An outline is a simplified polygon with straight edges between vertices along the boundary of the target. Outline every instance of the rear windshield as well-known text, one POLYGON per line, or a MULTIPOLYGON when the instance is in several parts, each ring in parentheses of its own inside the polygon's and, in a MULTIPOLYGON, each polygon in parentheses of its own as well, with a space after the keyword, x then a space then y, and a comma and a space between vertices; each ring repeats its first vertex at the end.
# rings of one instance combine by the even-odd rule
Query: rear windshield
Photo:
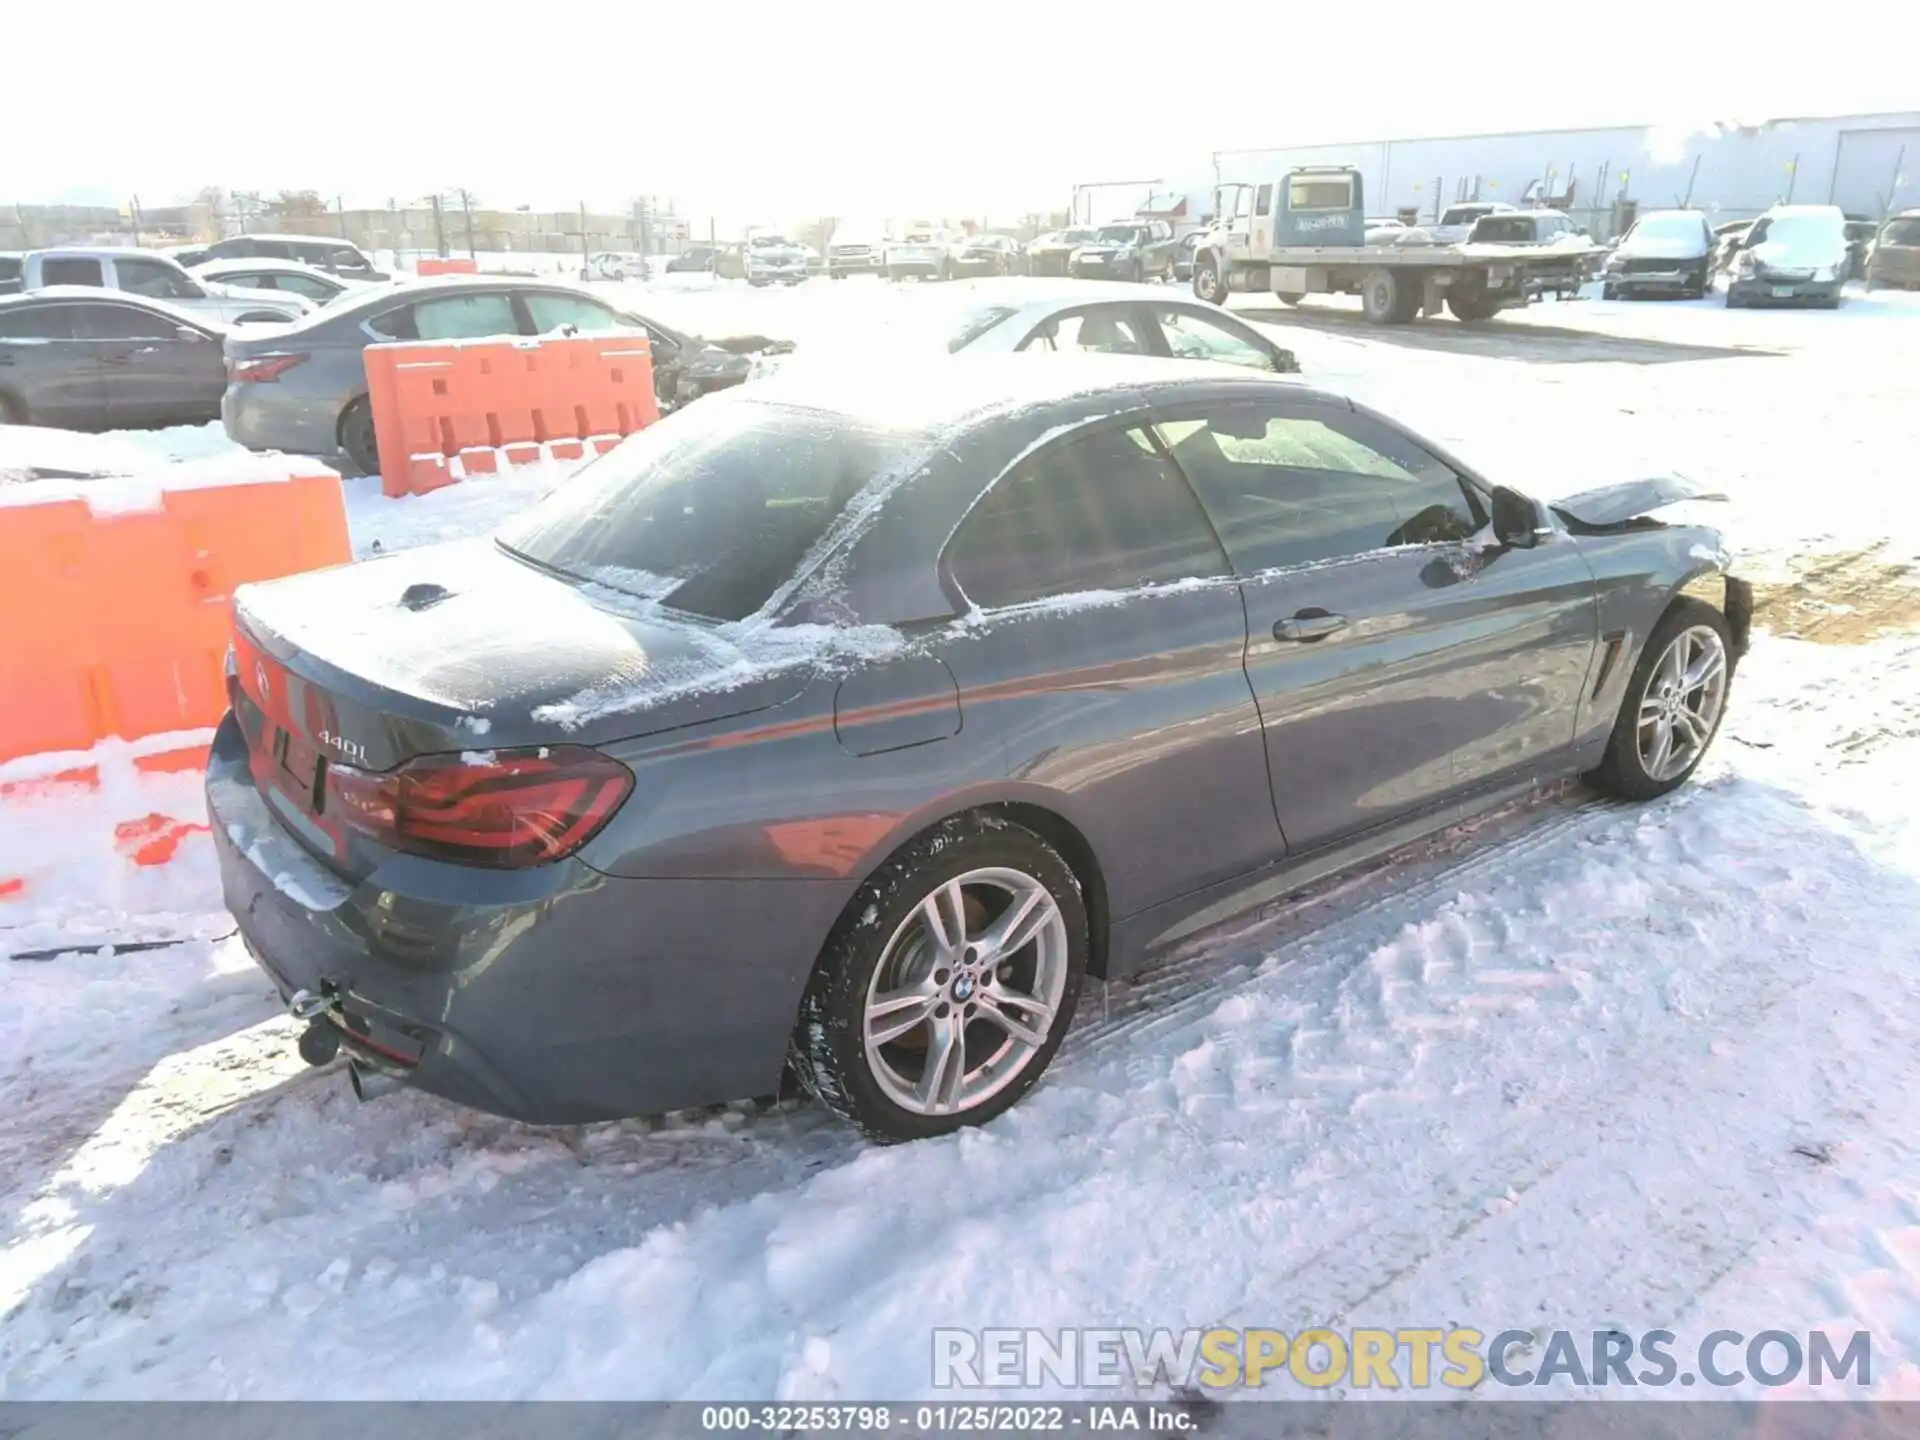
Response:
POLYGON ((1817 246, 1829 244, 1844 238, 1843 222, 1836 216, 1813 214, 1781 214, 1762 217, 1748 234, 1748 244, 1755 246, 1770 241, 1789 246, 1817 246))
POLYGON ((1643 217, 1633 231, 1634 239, 1684 240, 1704 242, 1705 232, 1702 221, 1697 216, 1681 214, 1643 217))
POLYGON ((670 417, 629 439, 504 527, 496 536, 505 548, 548 569, 714 619, 738 621, 758 611, 789 578, 852 496, 910 451, 914 436, 865 429, 843 416, 745 401, 708 401, 670 417))
MULTIPOLYGON (((1920 246, 1920 217, 1891 220, 1880 234, 1880 243, 1893 246, 1920 246)), ((0 270, 4 269, 4 262, 0 262, 0 270)))

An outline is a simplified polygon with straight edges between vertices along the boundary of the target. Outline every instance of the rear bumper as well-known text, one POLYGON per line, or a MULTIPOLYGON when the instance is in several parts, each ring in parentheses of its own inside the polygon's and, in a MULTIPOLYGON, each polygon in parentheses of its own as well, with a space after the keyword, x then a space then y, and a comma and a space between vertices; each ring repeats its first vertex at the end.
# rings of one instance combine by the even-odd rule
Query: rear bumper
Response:
POLYGON ((301 397, 289 387, 254 383, 228 385, 221 398, 220 419, 228 437, 251 450, 278 450, 290 453, 328 458, 339 455, 337 420, 345 402, 321 401, 301 397))
POLYGON ((1883 288, 1920 288, 1920 264, 1910 260, 1895 262, 1876 260, 1868 263, 1865 269, 1865 278, 1868 285, 1883 288))
POLYGON ((885 262, 883 256, 870 254, 866 256, 830 257, 828 263, 829 273, 833 275, 848 275, 877 273, 886 270, 885 262))
POLYGON ((1729 281, 1728 294, 1731 299, 1749 305, 1787 304, 1830 301, 1843 293, 1844 281, 1840 279, 1829 281, 1781 281, 1758 277, 1740 277, 1729 281))
POLYGON ((1707 283, 1710 274, 1709 263, 1704 259, 1657 271, 1625 272, 1603 271, 1604 282, 1619 290, 1688 290, 1698 288, 1707 283))
POLYGON ((778 1085, 802 988, 845 894, 830 883, 615 879, 575 858, 524 871, 491 873, 398 855, 357 883, 315 861, 275 819, 250 776, 241 728, 230 714, 217 731, 207 769, 208 808, 226 902, 251 953, 285 998, 300 990, 336 997, 331 1017, 352 1055, 447 1100, 530 1123, 582 1123, 771 1093, 778 1085))

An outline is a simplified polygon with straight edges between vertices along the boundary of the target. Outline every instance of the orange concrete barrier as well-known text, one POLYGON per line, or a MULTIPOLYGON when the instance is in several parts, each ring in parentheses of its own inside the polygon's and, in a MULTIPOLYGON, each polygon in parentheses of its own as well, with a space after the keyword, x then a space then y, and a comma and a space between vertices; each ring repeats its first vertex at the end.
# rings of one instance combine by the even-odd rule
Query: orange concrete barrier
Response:
POLYGON ((417 276, 426 277, 454 274, 471 274, 478 273, 477 261, 472 258, 449 257, 445 258, 425 257, 418 260, 416 267, 417 276))
POLYGON ((544 458, 571 459, 605 451, 659 418, 648 339, 638 333, 537 339, 382 343, 368 346, 364 352, 384 493, 391 497, 425 493, 471 475, 544 458))
POLYGON ((0 832, 16 838, 0 844, 0 903, 10 908, 168 863, 187 839, 206 830, 199 778, 211 733, 227 705, 223 660, 231 632, 231 594, 238 585, 347 561, 351 553, 340 477, 323 466, 277 457, 168 467, 138 478, 31 482, 0 491, 0 832))
POLYGON ((215 725, 227 705, 222 664, 230 630, 230 597, 236 586, 351 559, 340 477, 330 470, 274 457, 280 479, 207 484, 203 475, 188 488, 167 488, 168 480, 48 482, 9 487, 0 514, 0 762, 47 752, 83 751, 110 737, 132 740, 215 725))

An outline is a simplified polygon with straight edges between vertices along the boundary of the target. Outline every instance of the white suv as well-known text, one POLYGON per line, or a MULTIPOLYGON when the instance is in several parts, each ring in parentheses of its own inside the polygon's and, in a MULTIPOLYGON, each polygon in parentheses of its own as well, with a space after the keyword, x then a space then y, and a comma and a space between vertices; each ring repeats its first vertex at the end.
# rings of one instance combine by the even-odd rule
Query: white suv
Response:
POLYGON ((23 290, 30 292, 54 286, 82 286, 118 290, 163 301, 213 320, 229 323, 289 323, 315 311, 313 304, 300 296, 283 292, 245 289, 194 276, 169 257, 151 251, 104 248, 63 248, 31 252, 23 259, 23 290))

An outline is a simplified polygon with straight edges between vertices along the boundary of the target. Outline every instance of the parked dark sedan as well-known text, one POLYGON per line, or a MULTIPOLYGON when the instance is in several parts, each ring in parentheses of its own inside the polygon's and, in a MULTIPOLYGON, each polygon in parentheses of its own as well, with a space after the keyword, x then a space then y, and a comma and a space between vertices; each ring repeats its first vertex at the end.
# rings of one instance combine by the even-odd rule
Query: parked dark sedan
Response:
POLYGON ((949 279, 973 276, 1005 276, 1024 275, 1028 269, 1026 253, 1007 237, 999 235, 977 235, 955 243, 950 250, 947 271, 949 279))
POLYGON ((223 329, 176 308, 127 293, 72 285, 0 299, 0 422, 89 430, 199 424, 218 419, 226 377, 222 357, 223 329))
POLYGON ((662 267, 666 273, 704 273, 714 271, 719 252, 716 246, 691 246, 667 259, 662 267))
MULTIPOLYGON (((454 275, 343 297, 306 321, 264 334, 236 334, 228 339, 229 382, 219 411, 229 435, 244 446, 345 460, 369 475, 378 471, 378 451, 362 353, 367 344, 383 340, 475 339, 503 335, 543 335, 568 326, 584 333, 621 329, 645 330, 650 338, 656 393, 666 409, 746 380, 753 362, 727 345, 690 336, 612 305, 583 288, 562 282, 454 275)), ((776 343, 755 336, 757 350, 776 343)))
POLYGON ((1073 227, 1041 235, 1028 245, 1027 252, 1030 274, 1042 277, 1066 277, 1069 273, 1071 255, 1076 249, 1094 239, 1098 233, 1097 227, 1073 227))
POLYGON ((1181 239, 1176 250, 1174 276, 1177 281, 1190 282, 1192 278, 1195 251, 1208 232, 1202 230, 1195 230, 1181 239))
POLYGON ((1156 949, 1565 774, 1644 800, 1686 781, 1717 730, 1748 629, 1751 591, 1722 572, 1713 531, 1645 517, 1681 488, 1646 481, 1547 507, 1488 481, 1378 414, 1302 383, 1191 362, 1014 358, 778 375, 673 415, 593 464, 494 536, 243 588, 237 595, 230 711, 212 744, 207 794, 228 904, 249 947, 310 1028, 302 1052, 322 1062, 344 1047, 362 1098, 397 1082, 532 1122, 585 1121, 773 1092, 787 1063, 821 1101, 882 1139, 928 1136, 1001 1113, 1041 1075, 1068 1027, 1084 975, 1127 977, 1156 949))
POLYGON ((1642 213, 1612 251, 1604 265, 1603 299, 1626 298, 1644 293, 1671 294, 1700 299, 1711 290, 1716 240, 1703 211, 1678 209, 1642 213))

